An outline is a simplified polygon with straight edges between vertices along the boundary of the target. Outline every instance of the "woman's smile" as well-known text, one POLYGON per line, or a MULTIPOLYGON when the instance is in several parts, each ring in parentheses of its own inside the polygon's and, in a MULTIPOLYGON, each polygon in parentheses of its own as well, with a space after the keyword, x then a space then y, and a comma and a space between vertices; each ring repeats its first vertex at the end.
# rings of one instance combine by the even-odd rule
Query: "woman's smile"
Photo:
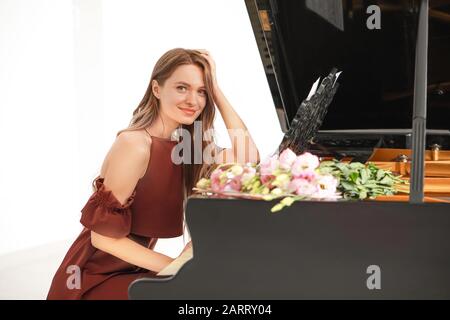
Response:
POLYGON ((180 108, 181 112, 182 110, 184 114, 190 116, 194 115, 196 112, 196 110, 195 109, 185 108, 180 108))

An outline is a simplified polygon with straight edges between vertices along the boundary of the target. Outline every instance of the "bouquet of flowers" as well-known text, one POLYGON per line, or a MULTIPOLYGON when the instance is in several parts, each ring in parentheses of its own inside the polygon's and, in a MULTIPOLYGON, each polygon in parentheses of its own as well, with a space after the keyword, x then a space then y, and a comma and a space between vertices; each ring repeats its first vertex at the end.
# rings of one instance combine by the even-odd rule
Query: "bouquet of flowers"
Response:
POLYGON ((297 156, 293 151, 287 148, 281 154, 266 158, 258 165, 250 163, 243 165, 233 163, 221 164, 212 172, 210 178, 201 178, 194 189, 196 192, 209 193, 241 198, 271 200, 281 198, 283 199, 270 210, 276 212, 298 200, 324 200, 333 201, 339 199, 356 199, 373 198, 381 194, 392 194, 396 192, 395 185, 404 181, 387 171, 381 170, 370 164, 367 166, 360 163, 345 164, 336 160, 320 162, 318 157, 307 152, 297 156))

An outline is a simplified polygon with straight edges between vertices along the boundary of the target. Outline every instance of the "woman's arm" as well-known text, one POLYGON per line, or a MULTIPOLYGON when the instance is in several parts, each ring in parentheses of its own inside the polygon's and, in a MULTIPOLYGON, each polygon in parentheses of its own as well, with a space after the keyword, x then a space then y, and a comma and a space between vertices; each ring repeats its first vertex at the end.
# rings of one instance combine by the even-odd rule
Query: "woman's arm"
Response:
POLYGON ((216 75, 214 60, 206 50, 197 50, 200 51, 210 64, 214 90, 214 98, 218 109, 221 114, 228 131, 232 144, 232 149, 225 149, 218 153, 216 159, 218 163, 234 162, 243 163, 251 162, 256 163, 260 161, 258 149, 244 123, 237 113, 233 108, 218 85, 216 75))
MULTIPOLYGON (((122 132, 117 138, 107 156, 108 159, 105 167, 104 180, 104 185, 107 190, 110 190, 117 200, 123 205, 133 192, 139 179, 145 174, 150 155, 150 146, 151 142, 150 137, 142 135, 140 131, 122 132)), ((152 271, 158 272, 166 267, 173 259, 165 255, 156 252, 141 245, 126 237, 120 238, 113 238, 91 231, 91 242, 94 247, 110 254, 133 265, 152 271)))
POLYGON ((228 133, 232 142, 232 148, 222 150, 218 155, 218 162, 223 163, 230 162, 245 163, 249 162, 256 163, 260 161, 259 156, 259 152, 247 128, 242 120, 230 104, 221 90, 217 85, 215 89, 215 102, 221 114, 228 131, 228 133))
POLYGON ((91 230, 91 237, 92 245, 98 249, 108 253, 133 265, 149 270, 154 271, 157 273, 163 269, 175 259, 154 251, 143 246, 126 237, 117 239, 103 236, 91 230))

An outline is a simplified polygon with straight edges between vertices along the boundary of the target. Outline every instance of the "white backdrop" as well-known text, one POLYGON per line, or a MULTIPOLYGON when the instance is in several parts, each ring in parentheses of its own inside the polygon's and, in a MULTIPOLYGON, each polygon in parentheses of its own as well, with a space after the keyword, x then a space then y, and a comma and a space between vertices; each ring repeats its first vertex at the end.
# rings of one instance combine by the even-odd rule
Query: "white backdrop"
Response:
MULTIPOLYGON (((246 9, 243 0, 160 0, 156 1, 140 0, 0 0, 0 255, 66 239, 73 241, 82 228, 79 222, 80 210, 92 192, 90 183, 98 173, 103 159, 114 140, 117 132, 128 125, 132 113, 145 92, 154 63, 166 51, 175 47, 204 48, 210 51, 216 61, 218 80, 227 97, 247 125, 263 156, 273 151, 280 141, 282 135, 246 9)), ((159 241, 157 250, 172 256, 176 256, 183 246, 180 238, 159 241)), ((218 114, 216 125, 219 146, 230 146, 222 120, 218 114)))

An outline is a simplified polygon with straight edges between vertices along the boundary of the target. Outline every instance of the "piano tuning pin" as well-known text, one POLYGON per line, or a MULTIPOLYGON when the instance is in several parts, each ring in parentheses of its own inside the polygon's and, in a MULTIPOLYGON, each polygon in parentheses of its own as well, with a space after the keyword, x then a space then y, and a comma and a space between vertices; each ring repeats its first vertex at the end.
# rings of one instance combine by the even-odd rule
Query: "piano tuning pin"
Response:
POLYGON ((408 156, 404 154, 401 154, 395 158, 394 161, 396 162, 400 162, 405 163, 409 161, 409 157, 408 156))
POLYGON ((441 147, 441 146, 437 144, 433 144, 431 147, 431 157, 433 161, 438 161, 439 159, 439 151, 441 147))
POLYGON ((409 159, 407 155, 401 154, 403 155, 399 155, 397 159, 398 159, 398 170, 399 174, 403 176, 407 174, 406 165, 409 159))
POLYGON ((432 146, 431 144, 431 149, 434 150, 438 150, 442 147, 438 144, 433 144, 432 146))

